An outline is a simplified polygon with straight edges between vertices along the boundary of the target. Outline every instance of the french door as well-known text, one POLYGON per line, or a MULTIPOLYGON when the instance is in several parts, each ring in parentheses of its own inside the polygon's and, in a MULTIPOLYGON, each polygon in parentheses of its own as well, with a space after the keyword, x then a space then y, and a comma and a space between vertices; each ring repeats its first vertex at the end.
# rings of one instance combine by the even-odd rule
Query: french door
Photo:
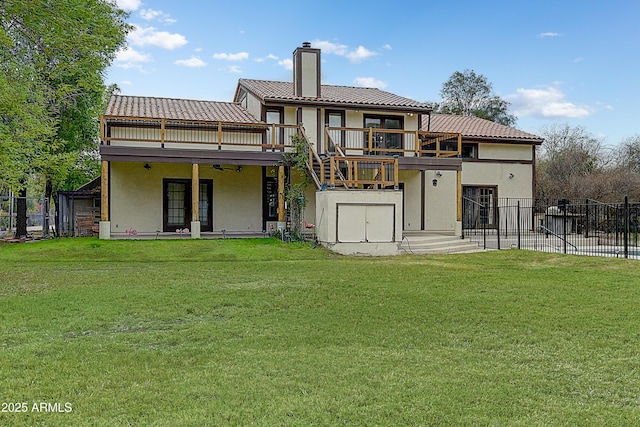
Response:
MULTIPOLYGON (((192 216, 192 181, 187 179, 163 179, 163 232, 169 232, 190 227, 192 216)), ((200 180, 199 187, 199 215, 201 231, 212 231, 212 180, 200 180)))
POLYGON ((463 221, 463 226, 468 229, 496 228, 497 204, 497 187, 463 186, 463 195, 466 199, 470 199, 471 203, 465 200, 465 209, 463 221))
MULTIPOLYGON (((396 155, 403 147, 403 142, 402 133, 374 132, 372 144, 373 154, 382 155, 396 155)), ((368 115, 364 117, 364 128, 389 129, 403 130, 403 122, 402 118, 398 117, 370 116, 368 115)), ((365 149, 368 145, 368 136, 365 139, 365 149)))

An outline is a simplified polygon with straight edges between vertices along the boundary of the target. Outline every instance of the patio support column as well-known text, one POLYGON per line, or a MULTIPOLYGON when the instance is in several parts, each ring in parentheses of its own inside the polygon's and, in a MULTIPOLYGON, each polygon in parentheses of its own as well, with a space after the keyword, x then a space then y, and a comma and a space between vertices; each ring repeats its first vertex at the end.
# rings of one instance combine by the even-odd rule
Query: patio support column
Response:
POLYGON ((199 164, 195 163, 192 166, 192 205, 191 209, 192 213, 191 228, 191 238, 196 239, 200 238, 200 227, 201 227, 199 215, 199 164))
POLYGON ((110 239, 110 230, 109 205, 109 169, 110 165, 108 161, 101 161, 101 217, 99 225, 99 239, 106 240, 110 239))
POLYGON ((278 222, 285 222, 285 167, 281 165, 278 168, 278 222))
POLYGON ((456 236, 462 236, 462 216, 463 214, 462 209, 462 193, 463 195, 462 186, 462 173, 461 169, 456 171, 456 236))

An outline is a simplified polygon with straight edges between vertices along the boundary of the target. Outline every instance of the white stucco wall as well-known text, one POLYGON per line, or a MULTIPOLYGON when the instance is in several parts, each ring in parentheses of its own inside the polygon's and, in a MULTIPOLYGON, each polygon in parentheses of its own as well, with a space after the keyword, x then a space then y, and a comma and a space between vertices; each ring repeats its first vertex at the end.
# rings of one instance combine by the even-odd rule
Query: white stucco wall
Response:
POLYGON ((316 192, 316 230, 319 241, 330 249, 339 253, 353 255, 397 255, 399 243, 402 239, 402 195, 401 191, 385 190, 329 190, 316 192))
POLYGON ((309 141, 314 147, 318 152, 317 141, 317 130, 320 125, 317 119, 317 108, 302 108, 302 121, 305 133, 309 141))
POLYGON ((302 52, 301 55, 301 75, 305 77, 302 78, 302 96, 307 97, 318 97, 317 88, 317 84, 320 78, 318 74, 319 66, 318 62, 320 58, 319 54, 312 52, 302 52))
POLYGON ((457 171, 435 171, 431 170, 425 172, 425 230, 437 232, 456 232, 458 223, 457 220, 457 171), (433 185, 433 179, 437 179, 437 186, 433 185), (438 176, 438 172, 442 175, 438 176))
POLYGON ((502 144, 480 143, 478 146, 478 159, 503 160, 513 160, 528 161, 532 160, 533 151, 530 145, 502 144))
MULTIPOLYGON (((144 169, 144 163, 132 162, 111 162, 110 175, 110 213, 111 233, 124 233, 131 227, 139 233, 154 233, 163 228, 163 178, 191 179, 191 164, 151 163, 151 170, 144 169)), ((218 171, 205 164, 200 166, 200 179, 213 179, 213 230, 244 231, 262 231, 262 174, 260 166, 243 166, 242 172, 228 171, 218 171)))
POLYGON ((252 94, 248 93, 247 96, 247 109, 250 114, 258 120, 262 120, 261 113, 262 105, 260 100, 252 94))
POLYGON ((483 186, 498 186, 498 197, 502 198, 506 197, 511 198, 529 198, 533 197, 532 191, 533 173, 533 165, 528 164, 489 162, 463 162, 462 169, 462 181, 463 185, 483 186))
POLYGON ((399 170, 399 181, 404 184, 403 197, 403 209, 404 213, 403 218, 403 230, 421 230, 422 200, 422 187, 421 172, 416 170, 399 170))

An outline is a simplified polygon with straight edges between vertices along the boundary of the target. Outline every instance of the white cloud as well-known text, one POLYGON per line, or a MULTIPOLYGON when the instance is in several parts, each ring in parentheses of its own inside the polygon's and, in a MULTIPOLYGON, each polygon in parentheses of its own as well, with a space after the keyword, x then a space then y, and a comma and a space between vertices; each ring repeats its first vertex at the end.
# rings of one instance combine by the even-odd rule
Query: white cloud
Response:
POLYGON ((565 100, 565 94, 555 87, 548 87, 544 89, 530 89, 518 88, 515 94, 509 95, 505 97, 506 101, 510 102, 513 112, 517 116, 529 116, 538 118, 559 119, 572 119, 585 117, 593 113, 593 109, 586 106, 580 106, 565 100))
POLYGON ((178 60, 175 61, 174 64, 182 66, 191 67, 203 67, 207 65, 207 63, 205 62, 200 58, 196 56, 192 56, 192 57, 188 59, 178 60))
POLYGON ((597 104, 598 108, 600 108, 611 111, 615 109, 614 108, 612 105, 608 104, 604 104, 601 102, 596 102, 596 106, 597 104))
POLYGON ((349 52, 346 56, 350 61, 355 63, 360 62, 365 59, 370 57, 378 55, 377 53, 370 51, 362 46, 359 46, 355 51, 349 52))
POLYGON ((238 61, 245 60, 249 58, 249 53, 245 52, 240 52, 236 53, 215 53, 213 56, 214 59, 233 61, 238 61))
POLYGON ((385 44, 383 47, 383 49, 388 50, 392 50, 392 48, 390 44, 385 44))
POLYGON ((137 10, 140 6, 141 4, 141 0, 116 0, 116 3, 119 8, 124 10, 131 11, 137 10))
POLYGON ((128 36, 130 43, 137 46, 154 46, 170 50, 178 48, 188 43, 187 39, 183 35, 175 33, 170 33, 163 31, 159 31, 152 27, 143 28, 136 25, 134 29, 128 36))
POLYGON ((323 53, 331 54, 335 54, 341 56, 346 56, 348 52, 348 46, 341 44, 335 44, 328 41, 314 40, 311 45, 315 48, 321 49, 323 53))
POLYGON ((278 57, 272 54, 268 54, 267 56, 262 58, 257 58, 253 60, 256 62, 261 63, 266 61, 267 60, 273 60, 277 61, 278 59, 278 57))
POLYGON ((279 65, 288 70, 293 70, 293 60, 291 59, 283 59, 285 60, 278 61, 278 65, 279 65))
POLYGON ((149 21, 153 20, 157 20, 161 22, 171 24, 176 22, 176 20, 172 18, 167 14, 161 11, 152 9, 142 9, 140 12, 140 16, 144 19, 149 21))
MULTIPOLYGON (((311 42, 313 47, 321 49, 323 53, 336 55, 346 57, 350 62, 355 63, 360 62, 367 58, 378 55, 378 53, 369 50, 362 46, 358 46, 355 50, 350 50, 348 46, 343 44, 338 44, 327 41, 316 40, 311 42)), ((388 44, 383 47, 388 50, 391 48, 388 44)))
POLYGON ((239 74, 243 73, 239 66, 233 65, 232 65, 227 68, 229 72, 239 74))
POLYGON ((114 66, 115 65, 121 68, 128 69, 132 68, 142 70, 142 63, 147 63, 152 61, 151 55, 147 54, 141 53, 130 47, 124 49, 117 52, 114 62, 114 66))
POLYGON ((555 32, 545 32, 538 34, 539 39, 540 38, 553 37, 558 37, 562 35, 562 34, 555 32))
POLYGON ((365 87, 369 87, 381 89, 385 88, 388 85, 382 81, 376 79, 372 77, 358 77, 354 79, 354 84, 357 86, 365 87))

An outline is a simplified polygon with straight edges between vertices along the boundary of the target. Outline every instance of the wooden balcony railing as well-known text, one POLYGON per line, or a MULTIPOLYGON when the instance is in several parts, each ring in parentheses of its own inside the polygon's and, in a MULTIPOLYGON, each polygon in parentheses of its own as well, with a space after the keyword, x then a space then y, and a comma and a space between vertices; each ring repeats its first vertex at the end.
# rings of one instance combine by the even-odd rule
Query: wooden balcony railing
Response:
POLYGON ((399 184, 398 175, 398 157, 388 158, 377 158, 366 156, 331 156, 322 158, 320 157, 314 158, 314 163, 311 167, 318 179, 317 182, 321 184, 325 184, 330 188, 335 188, 342 187, 356 189, 378 189, 392 187, 397 190, 399 184))
POLYGON ((461 155, 462 135, 458 133, 450 133, 402 130, 398 129, 327 127, 326 127, 325 132, 325 140, 324 151, 332 154, 338 149, 342 150, 345 154, 389 156, 393 155, 421 157, 455 157, 461 155))
MULTIPOLYGON (((276 124, 213 122, 209 121, 191 121, 103 116, 100 121, 102 145, 152 146, 166 148, 182 148, 188 145, 201 145, 220 150, 224 147, 237 150, 255 150, 290 151, 295 148, 294 136, 301 136, 307 142, 309 149, 309 170, 314 178, 315 184, 320 187, 325 184, 331 187, 364 188, 382 188, 391 187, 398 188, 398 155, 408 150, 379 147, 377 143, 383 134, 388 142, 402 135, 403 147, 410 137, 404 135, 412 135, 420 141, 418 151, 419 155, 428 155, 429 151, 422 148, 424 144, 417 133, 413 132, 363 129, 327 128, 327 141, 332 141, 331 151, 334 155, 321 157, 306 137, 303 126, 276 124), (358 148, 353 144, 335 144, 332 135, 336 130, 352 139, 357 134, 360 142, 358 148)), ((434 155, 444 155, 449 153, 438 145, 439 152, 434 151, 434 155)), ((439 134, 436 138, 422 139, 440 144, 439 138, 445 137, 439 134)))
POLYGON ((274 151, 284 151, 293 147, 292 136, 299 134, 302 128, 297 125, 246 123, 237 123, 202 121, 190 121, 159 119, 135 118, 124 118, 105 116, 101 117, 101 143, 106 145, 119 144, 154 144, 162 148, 179 146, 185 144, 201 144, 207 146, 213 146, 220 150, 225 146, 234 147, 238 149, 270 149, 274 151))

